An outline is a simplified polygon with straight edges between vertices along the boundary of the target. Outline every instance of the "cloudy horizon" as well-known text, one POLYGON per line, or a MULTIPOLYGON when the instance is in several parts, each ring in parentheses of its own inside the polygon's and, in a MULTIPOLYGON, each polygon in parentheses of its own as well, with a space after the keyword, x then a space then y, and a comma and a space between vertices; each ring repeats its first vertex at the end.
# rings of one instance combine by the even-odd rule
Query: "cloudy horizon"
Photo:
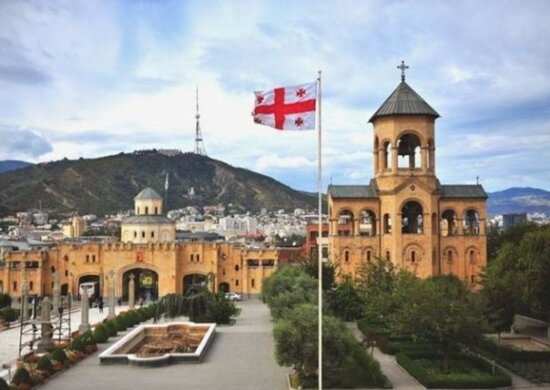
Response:
POLYGON ((316 132, 282 132, 252 123, 253 91, 314 81, 320 68, 323 73, 323 184, 366 184, 372 176, 372 127, 367 120, 398 85, 401 73, 395 68, 403 59, 409 66, 406 82, 442 115, 436 122, 437 175, 443 184, 474 184, 478 175, 487 191, 526 186, 550 189, 550 176, 544 163, 550 156, 550 47, 549 2, 543 1, 350 1, 328 2, 231 1, 217 2, 187 1, 50 1, 46 2, 8 1, 0 3, 0 150, 0 160, 17 159, 33 162, 96 157, 143 149, 169 149, 194 150, 195 88, 199 87, 201 126, 208 156, 270 176, 294 188, 307 191, 316 190, 316 132))

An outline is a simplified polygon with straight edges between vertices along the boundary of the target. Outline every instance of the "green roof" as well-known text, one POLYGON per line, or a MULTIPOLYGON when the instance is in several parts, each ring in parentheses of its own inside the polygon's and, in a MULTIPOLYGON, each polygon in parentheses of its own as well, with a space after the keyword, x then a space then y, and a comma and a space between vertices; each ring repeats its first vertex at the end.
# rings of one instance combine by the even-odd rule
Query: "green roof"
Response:
POLYGON ((136 215, 138 216, 133 216, 126 219, 121 224, 174 224, 174 221, 164 216, 158 215, 136 215))
POLYGON ((436 118, 440 116, 423 98, 419 95, 403 80, 369 120, 369 122, 373 122, 375 118, 382 116, 401 115, 427 115, 436 118))
POLYGON ((328 192, 332 198, 376 198, 378 197, 376 189, 372 180, 370 185, 329 185, 328 192))
POLYGON ((482 185, 441 185, 440 189, 442 198, 452 198, 456 199, 465 198, 482 198, 484 199, 489 198, 482 185))
POLYGON ((162 197, 153 189, 149 187, 147 187, 138 194, 134 199, 135 200, 151 200, 158 199, 162 200, 162 197))

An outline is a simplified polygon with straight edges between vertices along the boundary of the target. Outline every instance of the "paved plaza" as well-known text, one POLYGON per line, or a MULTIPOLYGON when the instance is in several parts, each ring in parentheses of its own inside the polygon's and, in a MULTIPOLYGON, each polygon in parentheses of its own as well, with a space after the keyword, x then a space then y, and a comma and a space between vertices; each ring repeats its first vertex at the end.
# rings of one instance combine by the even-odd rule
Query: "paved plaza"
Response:
MULTIPOLYGON (((154 368, 119 365, 100 365, 98 355, 110 344, 100 344, 99 351, 46 383, 40 388, 53 390, 64 389, 140 389, 227 389, 287 389, 286 375, 289 369, 277 366, 274 356, 274 345, 272 335, 272 326, 268 309, 259 299, 253 298, 236 304, 242 309, 235 326, 218 326, 216 335, 203 361, 199 364, 177 364, 154 368)), ((110 338, 111 342, 119 338, 110 338)))

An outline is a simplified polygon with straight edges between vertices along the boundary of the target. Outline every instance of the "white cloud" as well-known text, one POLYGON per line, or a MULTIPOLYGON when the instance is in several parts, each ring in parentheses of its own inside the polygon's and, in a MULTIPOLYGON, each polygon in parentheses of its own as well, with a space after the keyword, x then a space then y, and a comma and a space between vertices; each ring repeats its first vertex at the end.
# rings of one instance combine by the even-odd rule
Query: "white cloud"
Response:
POLYGON ((264 171, 274 169, 298 169, 311 167, 316 166, 316 161, 312 161, 302 156, 293 156, 281 157, 276 154, 261 156, 256 162, 255 166, 257 170, 264 171))

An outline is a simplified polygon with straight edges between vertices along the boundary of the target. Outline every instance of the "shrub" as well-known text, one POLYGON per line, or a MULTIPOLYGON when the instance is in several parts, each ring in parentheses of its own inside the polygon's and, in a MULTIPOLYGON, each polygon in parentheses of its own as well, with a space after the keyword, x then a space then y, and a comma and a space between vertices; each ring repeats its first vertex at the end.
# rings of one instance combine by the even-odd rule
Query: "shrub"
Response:
POLYGON ((117 331, 125 331, 127 328, 128 327, 125 320, 124 319, 120 314, 119 316, 115 317, 113 321, 117 331))
POLYGON ((10 388, 7 382, 1 377, 0 378, 0 390, 10 390, 10 388))
POLYGON ((50 359, 47 355, 45 355, 41 357, 40 358, 37 363, 37 369, 46 372, 51 373, 55 370, 50 359))
POLYGON ((133 326, 141 322, 140 317, 136 311, 137 310, 133 310, 131 311, 130 311, 126 314, 128 323, 130 324, 129 327, 133 326))
POLYGON ((32 381, 31 377, 29 373, 24 367, 19 367, 16 371, 13 377, 12 378, 12 383, 16 385, 27 384, 32 386, 32 381))
POLYGON ((85 345, 94 345, 95 343, 92 332, 89 330, 87 331, 81 335, 80 336, 81 339, 85 345))
POLYGON ((483 354, 487 354, 494 358, 505 361, 511 364, 518 362, 546 362, 550 361, 550 352, 540 351, 528 351, 518 350, 504 345, 500 345, 487 338, 482 338, 479 342, 471 346, 475 350, 483 354))
POLYGON ((6 307, 0 310, 0 316, 4 318, 4 319, 7 323, 12 322, 18 319, 19 315, 19 310, 14 309, 10 307, 6 307))
POLYGON ((82 341, 81 337, 75 337, 71 343, 70 345, 70 349, 81 352, 85 352, 84 351, 86 344, 82 341))
POLYGON ((68 359, 68 358, 64 350, 60 348, 54 348, 50 354, 52 359, 62 363, 65 363, 68 359))
POLYGON ((97 343, 106 343, 109 337, 109 333, 107 329, 103 324, 98 324, 95 328, 93 332, 93 340, 97 343))
POLYGON ((0 308, 11 307, 12 300, 9 294, 5 293, 0 293, 0 308))
POLYGON ((146 308, 141 308, 136 311, 136 312, 139 319, 139 322, 143 322, 147 321, 150 317, 146 308))
POLYGON ((117 335, 117 329, 113 321, 111 320, 105 320, 103 324, 108 333, 109 338, 110 337, 113 337, 117 335))
POLYGON ((499 369, 495 367, 495 375, 491 375, 492 368, 490 363, 476 356, 470 355, 453 355, 453 358, 457 359, 466 360, 474 368, 486 372, 486 376, 478 373, 464 374, 447 374, 435 372, 432 370, 428 370, 416 359, 439 360, 443 360, 443 355, 435 353, 410 353, 412 354, 399 353, 396 357, 398 363, 421 383, 428 388, 491 388, 511 386, 511 377, 499 369))

